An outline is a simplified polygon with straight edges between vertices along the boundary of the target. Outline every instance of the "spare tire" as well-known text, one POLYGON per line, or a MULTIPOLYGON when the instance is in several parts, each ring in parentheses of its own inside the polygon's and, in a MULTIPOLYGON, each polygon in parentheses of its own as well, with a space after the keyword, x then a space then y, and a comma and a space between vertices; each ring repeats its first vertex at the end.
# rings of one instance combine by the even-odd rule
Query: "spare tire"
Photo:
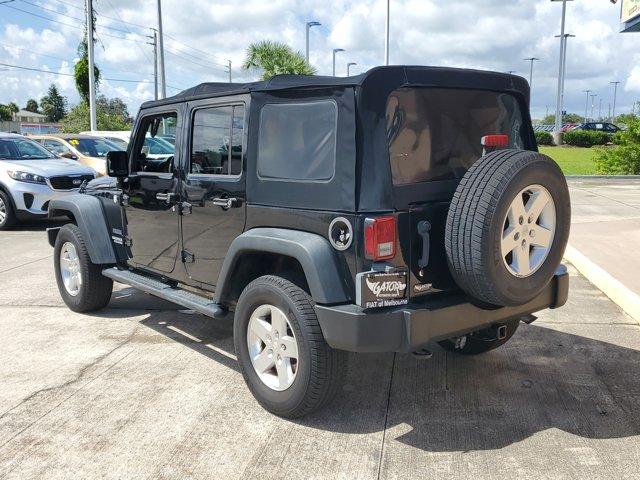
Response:
POLYGON ((565 177, 556 163, 548 157, 537 152, 518 150, 499 150, 483 156, 467 171, 457 188, 448 212, 445 236, 445 245, 450 270, 458 286, 477 301, 497 306, 514 306, 524 304, 536 297, 552 278, 563 257, 570 230, 570 199, 565 177))

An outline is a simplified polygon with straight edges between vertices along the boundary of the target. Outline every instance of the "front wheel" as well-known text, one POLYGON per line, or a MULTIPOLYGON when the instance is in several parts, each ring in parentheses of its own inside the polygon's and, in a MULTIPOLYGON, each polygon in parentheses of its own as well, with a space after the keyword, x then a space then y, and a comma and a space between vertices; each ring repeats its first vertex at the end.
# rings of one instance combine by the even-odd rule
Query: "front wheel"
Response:
POLYGON ((102 275, 102 267, 92 263, 81 231, 75 224, 68 224, 61 228, 56 240, 54 250, 54 259, 56 279, 59 291, 64 302, 73 311, 82 313, 98 310, 106 306, 111 298, 113 286, 112 280, 102 275))
POLYGON ((16 222, 16 217, 15 212, 13 209, 11 201, 8 194, 1 190, 0 191, 0 230, 5 230, 11 228, 16 222))
POLYGON ((344 374, 346 352, 332 349, 324 340, 311 299, 305 291, 289 281, 277 276, 263 276, 250 283, 243 291, 238 301, 234 321, 234 340, 236 353, 245 382, 257 401, 267 410, 277 415, 288 418, 299 418, 324 406, 336 393, 344 374))

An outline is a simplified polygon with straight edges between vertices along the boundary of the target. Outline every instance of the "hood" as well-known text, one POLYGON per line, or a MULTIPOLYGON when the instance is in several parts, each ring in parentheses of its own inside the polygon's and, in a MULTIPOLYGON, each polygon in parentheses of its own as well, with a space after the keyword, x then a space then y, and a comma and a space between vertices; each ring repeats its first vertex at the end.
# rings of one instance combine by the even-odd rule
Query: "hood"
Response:
POLYGON ((46 177, 68 175, 78 175, 95 174, 94 170, 73 160, 60 158, 58 159, 5 161, 0 162, 0 167, 3 170, 21 171, 40 175, 46 177))
POLYGON ((117 183, 116 179, 108 176, 102 176, 88 182, 87 186, 87 190, 108 190, 117 188, 117 183))

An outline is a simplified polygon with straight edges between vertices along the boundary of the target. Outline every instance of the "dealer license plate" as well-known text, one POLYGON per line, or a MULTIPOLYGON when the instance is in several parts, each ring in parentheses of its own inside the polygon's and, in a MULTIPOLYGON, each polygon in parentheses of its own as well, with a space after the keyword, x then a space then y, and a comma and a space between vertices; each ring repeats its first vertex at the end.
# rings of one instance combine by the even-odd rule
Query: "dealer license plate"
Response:
POLYGON ((391 273, 370 271, 358 274, 357 289, 357 301, 359 305, 365 308, 373 308, 403 305, 408 303, 407 294, 407 272, 395 272, 391 273))

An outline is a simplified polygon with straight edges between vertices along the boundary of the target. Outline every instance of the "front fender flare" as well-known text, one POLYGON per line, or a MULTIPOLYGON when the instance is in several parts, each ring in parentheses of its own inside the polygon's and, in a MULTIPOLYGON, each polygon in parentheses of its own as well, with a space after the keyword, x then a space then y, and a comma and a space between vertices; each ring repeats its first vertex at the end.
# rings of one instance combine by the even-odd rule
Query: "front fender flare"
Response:
POLYGON ((312 298, 319 304, 336 304, 349 302, 350 298, 347 278, 339 272, 346 270, 341 267, 338 257, 326 238, 316 234, 279 228, 257 228, 247 231, 239 236, 232 242, 219 275, 216 291, 216 301, 223 302, 227 297, 231 289, 229 282, 238 260, 244 253, 259 252, 272 253, 295 258, 301 265, 307 280, 312 298))
POLYGON ((49 216, 57 216, 63 213, 68 213, 72 214, 83 235, 92 263, 97 264, 116 264, 116 258, 107 225, 104 212, 99 198, 90 195, 80 194, 73 194, 57 199, 51 200, 49 204, 49 216))

